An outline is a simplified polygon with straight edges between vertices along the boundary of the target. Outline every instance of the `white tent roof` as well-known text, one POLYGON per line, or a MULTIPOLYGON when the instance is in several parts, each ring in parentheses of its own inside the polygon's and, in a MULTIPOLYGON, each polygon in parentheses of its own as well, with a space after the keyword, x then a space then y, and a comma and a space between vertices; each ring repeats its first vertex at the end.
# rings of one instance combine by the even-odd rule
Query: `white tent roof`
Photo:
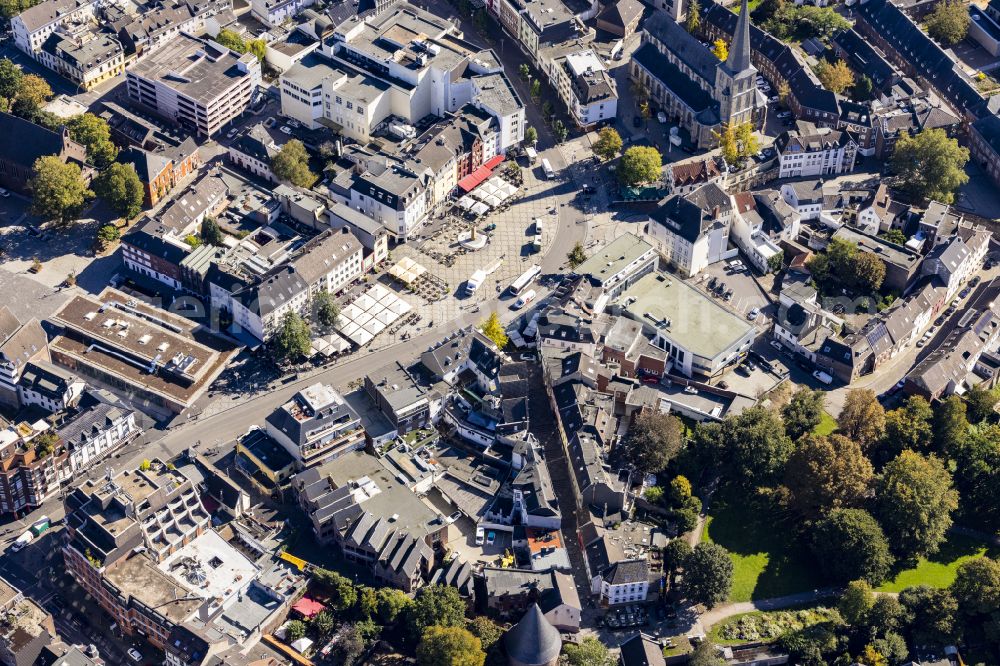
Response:
POLYGON ((305 637, 303 637, 291 643, 291 647, 297 651, 301 654, 304 653, 312 646, 313 642, 312 640, 305 637))
POLYGON ((353 303, 358 306, 361 310, 368 311, 377 301, 370 296, 366 293, 362 293, 353 303))
POLYGON ((483 215, 489 211, 489 206, 481 202, 477 202, 471 211, 478 215, 483 215))

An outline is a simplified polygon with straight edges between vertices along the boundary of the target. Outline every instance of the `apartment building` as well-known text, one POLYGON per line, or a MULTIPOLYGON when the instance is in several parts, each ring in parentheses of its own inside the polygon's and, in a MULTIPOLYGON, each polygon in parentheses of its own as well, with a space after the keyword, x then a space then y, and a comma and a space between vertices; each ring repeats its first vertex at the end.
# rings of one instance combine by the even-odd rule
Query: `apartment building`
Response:
POLYGON ((279 327, 286 312, 304 314, 313 296, 320 291, 334 293, 363 273, 363 246, 348 228, 337 231, 328 231, 310 240, 286 264, 280 265, 262 278, 225 296, 222 306, 233 313, 234 326, 261 341, 269 341, 279 327))
POLYGON ((599 596, 601 606, 612 606, 627 603, 643 603, 648 593, 649 582, 648 564, 646 560, 621 560, 611 564, 593 580, 593 592, 599 596))
POLYGON ((708 184, 688 194, 671 196, 651 214, 647 234, 666 261, 687 276, 695 275, 709 266, 730 256, 729 239, 733 216, 733 207, 730 195, 716 184, 708 184))
POLYGON ((97 4, 96 0, 46 0, 27 9, 10 20, 10 27, 13 34, 15 44, 19 49, 33 58, 37 59, 37 55, 50 35, 63 24, 86 23, 94 19, 97 4))
POLYGON ((327 385, 316 383, 298 392, 288 401, 267 416, 265 423, 267 433, 294 457, 299 468, 312 467, 337 458, 351 451, 363 449, 365 445, 365 435, 359 416, 337 391, 327 385))
POLYGON ((304 10, 315 4, 315 0, 251 0, 251 14, 265 25, 271 27, 277 26, 291 19, 304 10))
POLYGON ((211 137, 249 106, 261 81, 260 63, 252 53, 238 54, 212 42, 181 33, 174 40, 127 68, 127 91, 130 101, 202 137, 211 137))
POLYGON ((37 60, 50 69, 68 79, 80 89, 88 90, 123 73, 125 69, 124 49, 116 37, 97 31, 94 26, 87 24, 64 24, 51 33, 34 55, 37 60))
POLYGON ((601 59, 592 49, 584 47, 577 41, 539 50, 539 60, 542 68, 579 127, 590 128, 600 123, 612 120, 616 117, 618 97, 616 82, 607 70, 601 59))
POLYGON ((0 307, 0 403, 15 408, 19 408, 18 384, 27 367, 33 362, 50 360, 47 336, 39 321, 34 318, 23 324, 5 304, 0 307))
POLYGON ((779 163, 779 178, 811 177, 842 174, 853 170, 858 148, 857 144, 848 132, 829 128, 818 128, 810 123, 800 122, 797 128, 782 133, 775 142, 779 163))

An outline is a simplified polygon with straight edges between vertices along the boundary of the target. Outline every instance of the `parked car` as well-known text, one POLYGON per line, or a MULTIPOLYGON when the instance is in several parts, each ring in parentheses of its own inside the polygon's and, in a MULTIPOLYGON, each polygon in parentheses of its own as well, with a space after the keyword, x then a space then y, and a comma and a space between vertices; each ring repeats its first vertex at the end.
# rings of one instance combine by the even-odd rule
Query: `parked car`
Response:
POLYGON ((745 364, 740 364, 735 370, 736 373, 742 376, 747 377, 751 376, 751 369, 745 364))
POLYGON ((279 131, 287 135, 291 135, 291 129, 286 125, 284 125, 280 127, 279 131))
POLYGON ((658 122, 662 124, 666 124, 667 122, 667 118, 666 114, 662 111, 657 112, 657 118, 658 122))
POLYGON ((968 296, 971 291, 970 287, 966 287, 959 293, 959 297, 964 299, 968 296))
POLYGON ((970 281, 969 285, 970 287, 975 288, 981 282, 981 278, 980 276, 976 276, 970 281))
POLYGON ((723 380, 718 382, 717 387, 721 389, 725 390, 729 389, 729 384, 725 381, 723 380))
POLYGON ((689 385, 684 388, 684 393, 692 395, 697 395, 698 393, 698 389, 693 386, 689 385))
POLYGON ((496 532, 491 530, 487 533, 486 542, 487 545, 493 545, 495 541, 496 537, 496 532))
POLYGON ((484 527, 477 527, 476 532, 476 536, 475 541, 476 545, 483 545, 485 537, 484 527))
POLYGON ((753 321, 759 316, 760 312, 758 308, 755 307, 749 311, 746 316, 748 320, 753 321))
POLYGON ((228 133, 226 135, 228 139, 232 139, 233 138, 238 134, 239 130, 240 129, 234 127, 234 128, 230 129, 228 133))
POLYGON ((791 112, 786 110, 784 110, 777 113, 776 117, 780 119, 790 118, 791 114, 791 112))
POLYGON ((815 370, 812 374, 813 377, 822 383, 827 385, 831 384, 833 380, 832 376, 827 373, 820 370, 815 370))
POLYGON ((129 648, 127 652, 128 655, 131 660, 137 663, 142 663, 142 659, 143 659, 142 655, 139 651, 134 648, 129 648))
POLYGON ((10 196, 10 192, 4 188, 0 188, 0 197, 4 197, 5 198, 10 196))
POLYGON ((783 347, 780 342, 779 342, 775 340, 771 340, 769 343, 772 347, 779 351, 783 351, 783 347))

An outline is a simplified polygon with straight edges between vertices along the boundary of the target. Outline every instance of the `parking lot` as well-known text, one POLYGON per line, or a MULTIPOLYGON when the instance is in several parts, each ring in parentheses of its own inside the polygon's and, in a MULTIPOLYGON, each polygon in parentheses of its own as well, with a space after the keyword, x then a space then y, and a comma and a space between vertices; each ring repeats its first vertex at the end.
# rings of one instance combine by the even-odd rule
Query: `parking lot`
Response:
POLYGON ((484 529, 484 542, 481 546, 476 544, 476 525, 464 516, 448 527, 448 541, 446 545, 449 551, 456 553, 457 557, 471 563, 497 564, 506 551, 512 549, 512 533, 496 530, 484 529), (494 533, 494 543, 490 544, 486 543, 490 532, 494 533))

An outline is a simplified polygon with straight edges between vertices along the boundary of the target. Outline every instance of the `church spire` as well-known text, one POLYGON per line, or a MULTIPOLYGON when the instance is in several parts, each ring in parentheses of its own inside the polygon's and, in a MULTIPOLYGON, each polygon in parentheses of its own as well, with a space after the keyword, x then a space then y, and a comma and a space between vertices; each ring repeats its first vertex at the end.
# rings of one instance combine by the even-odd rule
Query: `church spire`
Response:
POLYGON ((729 54, 726 64, 727 68, 734 74, 751 68, 750 53, 750 19, 748 5, 748 0, 742 0, 741 8, 732 42, 729 49, 729 54))

